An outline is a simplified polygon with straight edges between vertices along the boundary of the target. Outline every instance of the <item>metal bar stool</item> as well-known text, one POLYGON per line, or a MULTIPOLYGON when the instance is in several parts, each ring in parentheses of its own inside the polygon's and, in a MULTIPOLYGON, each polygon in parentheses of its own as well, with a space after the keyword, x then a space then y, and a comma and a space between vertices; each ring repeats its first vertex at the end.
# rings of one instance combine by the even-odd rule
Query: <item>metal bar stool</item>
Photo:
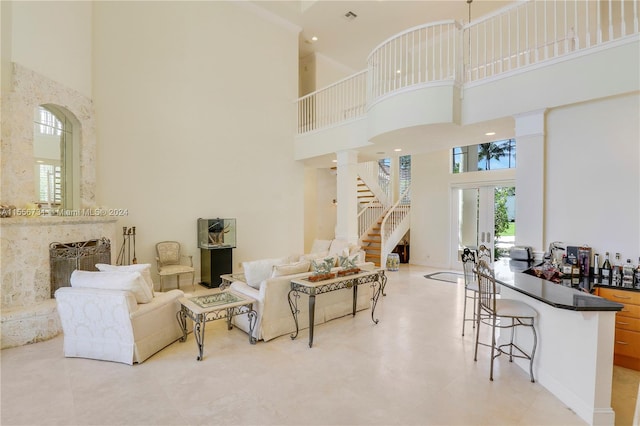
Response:
POLYGON ((475 254, 468 248, 464 248, 461 258, 463 264, 464 286, 464 304, 463 311, 462 334, 464 336, 466 322, 471 321, 474 329, 476 326, 478 287, 474 270, 475 268, 475 254), (467 299, 473 299, 473 316, 470 318, 467 317, 467 299))
POLYGON ((496 298, 496 284, 494 272, 484 260, 480 260, 476 268, 478 286, 479 308, 477 317, 476 338, 474 361, 477 361, 478 344, 489 345, 479 342, 480 326, 481 322, 491 326, 491 357, 490 380, 493 380, 493 373, 494 359, 502 354, 509 355, 509 361, 513 362, 513 358, 521 358, 530 360, 529 370, 531 382, 535 382, 533 371, 533 364, 537 343, 537 335, 534 323, 537 313, 531 306, 519 300, 496 298), (533 334, 533 346, 530 355, 514 343, 514 329, 521 326, 530 327, 533 334), (504 329, 511 328, 511 342, 497 346, 495 333, 496 328, 504 329), (509 320, 504 325, 502 319, 509 320), (501 319, 499 323, 497 318, 501 319))

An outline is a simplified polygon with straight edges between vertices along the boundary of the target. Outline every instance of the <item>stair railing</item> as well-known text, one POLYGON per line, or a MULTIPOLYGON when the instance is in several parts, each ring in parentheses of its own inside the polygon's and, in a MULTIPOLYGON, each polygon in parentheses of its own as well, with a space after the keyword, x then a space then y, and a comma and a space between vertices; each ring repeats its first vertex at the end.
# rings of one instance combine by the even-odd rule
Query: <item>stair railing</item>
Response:
POLYGON ((370 190, 384 207, 389 207, 391 204, 391 187, 389 184, 390 180, 388 172, 383 169, 377 161, 369 161, 371 162, 359 163, 358 166, 358 173, 363 182, 367 185, 370 190))
POLYGON ((398 243, 408 229, 408 225, 405 219, 408 218, 410 211, 410 187, 409 185, 396 203, 392 206, 384 217, 381 224, 380 237, 381 242, 380 244, 381 250, 380 257, 381 267, 385 266, 388 252, 398 243))
POLYGON ((358 214, 357 221, 358 219, 358 235, 360 240, 365 237, 371 228, 378 220, 385 210, 385 206, 377 199, 373 199, 362 208, 358 214))

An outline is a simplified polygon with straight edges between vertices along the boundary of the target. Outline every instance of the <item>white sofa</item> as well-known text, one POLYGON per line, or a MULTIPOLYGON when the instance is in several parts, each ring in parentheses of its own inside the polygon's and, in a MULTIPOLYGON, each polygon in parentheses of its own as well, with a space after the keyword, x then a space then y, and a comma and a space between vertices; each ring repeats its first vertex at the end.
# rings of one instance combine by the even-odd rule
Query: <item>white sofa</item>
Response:
POLYGON ((71 287, 62 287, 56 291, 55 296, 64 336, 64 353, 66 357, 79 357, 119 362, 128 364, 141 363, 155 353, 182 337, 182 332, 175 315, 182 308, 179 299, 185 295, 182 290, 172 290, 165 293, 153 292, 153 282, 148 283, 138 271, 112 270, 105 272, 73 271, 71 278, 71 287))
MULTIPOLYGON (((254 309, 257 313, 257 320, 253 334, 256 339, 266 341, 285 335, 294 333, 296 329, 288 299, 292 279, 307 277, 313 273, 308 267, 302 272, 305 260, 308 266, 311 258, 323 259, 335 253, 340 243, 334 245, 334 253, 327 250, 299 256, 288 256, 284 258, 266 259, 243 263, 245 281, 236 280, 231 283, 230 289, 256 299, 257 303, 254 309), (256 273, 255 269, 261 269, 260 273, 256 273)), ((353 289, 342 289, 320 295, 316 299, 314 324, 320 324, 336 318, 351 314, 353 307, 353 289)), ((370 286, 361 286, 358 290, 356 309, 361 310, 370 308, 373 294, 370 286)), ((301 330, 309 327, 307 296, 301 295, 298 304, 298 323, 301 330)), ((248 333, 250 329, 247 315, 241 315, 233 318, 234 325, 248 333)), ((374 270, 374 263, 358 261, 357 266, 363 270, 374 270)), ((364 253, 357 247, 352 247, 350 255, 364 260, 364 253)), ((336 240, 327 240, 330 246, 336 240)), ((314 243, 314 249, 321 247, 314 243)))

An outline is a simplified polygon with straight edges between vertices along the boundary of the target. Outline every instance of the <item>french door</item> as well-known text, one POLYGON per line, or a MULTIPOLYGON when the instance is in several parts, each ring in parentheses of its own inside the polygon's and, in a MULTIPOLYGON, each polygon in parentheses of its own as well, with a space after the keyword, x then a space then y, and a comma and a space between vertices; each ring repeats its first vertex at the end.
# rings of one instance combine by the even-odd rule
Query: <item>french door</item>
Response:
POLYGON ((452 188, 453 211, 455 216, 452 246, 455 252, 453 259, 459 259, 459 255, 464 247, 475 249, 481 245, 485 245, 492 254, 492 261, 497 245, 502 253, 508 253, 508 247, 513 244, 514 237, 499 234, 510 233, 505 230, 505 226, 509 229, 505 222, 512 222, 511 228, 515 226, 515 212, 513 207, 515 191, 514 183, 492 183, 479 185, 467 185, 452 188), (496 239, 496 230, 500 236, 496 239))

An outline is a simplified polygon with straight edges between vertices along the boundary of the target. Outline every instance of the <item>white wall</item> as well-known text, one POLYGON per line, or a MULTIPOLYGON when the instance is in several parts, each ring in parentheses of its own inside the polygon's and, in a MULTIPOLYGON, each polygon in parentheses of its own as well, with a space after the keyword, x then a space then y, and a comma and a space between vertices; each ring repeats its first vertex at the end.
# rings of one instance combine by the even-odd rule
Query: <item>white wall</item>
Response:
POLYGON ((640 254, 640 104, 640 94, 613 97, 551 110, 546 117, 547 135, 546 139, 545 226, 544 238, 546 243, 558 240, 573 245, 587 244, 603 256, 605 251, 621 253, 623 261, 630 257, 635 264, 640 254))
POLYGON ((231 2, 99 2, 94 5, 94 94, 99 140, 98 200, 111 207, 128 209, 128 215, 120 220, 121 226, 137 226, 137 255, 139 262, 154 262, 154 243, 164 240, 177 240, 193 255, 198 267, 200 258, 196 243, 196 220, 200 217, 228 217, 237 219, 237 248, 233 251, 235 271, 241 261, 301 252, 303 248, 304 167, 293 160, 294 101, 297 97, 297 33, 268 21, 231 2))
POLYGON ((93 2, 48 1, 44 2, 14 1, 7 7, 11 20, 11 38, 10 61, 19 63, 24 66, 81 93, 91 98, 91 64, 92 50, 91 23, 93 2))
MULTIPOLYGON (((640 144, 640 94, 612 97, 549 110, 546 115, 545 166, 544 177, 544 227, 543 246, 533 249, 544 250, 551 241, 562 241, 571 245, 587 244, 603 256, 605 251, 621 253, 623 260, 630 258, 636 263, 640 252, 640 144)), ((453 175, 449 174, 450 152, 446 150, 412 157, 412 170, 411 263, 446 268, 459 266, 456 259, 450 258, 452 213, 449 186, 468 182, 481 182, 493 179, 500 180, 515 178, 515 174, 510 171, 476 172, 453 175)), ((516 219, 518 229, 529 226, 526 222, 516 219)), ((520 155, 517 162, 528 161, 520 155)), ((527 177, 518 175, 518 179, 526 181, 527 177)))

